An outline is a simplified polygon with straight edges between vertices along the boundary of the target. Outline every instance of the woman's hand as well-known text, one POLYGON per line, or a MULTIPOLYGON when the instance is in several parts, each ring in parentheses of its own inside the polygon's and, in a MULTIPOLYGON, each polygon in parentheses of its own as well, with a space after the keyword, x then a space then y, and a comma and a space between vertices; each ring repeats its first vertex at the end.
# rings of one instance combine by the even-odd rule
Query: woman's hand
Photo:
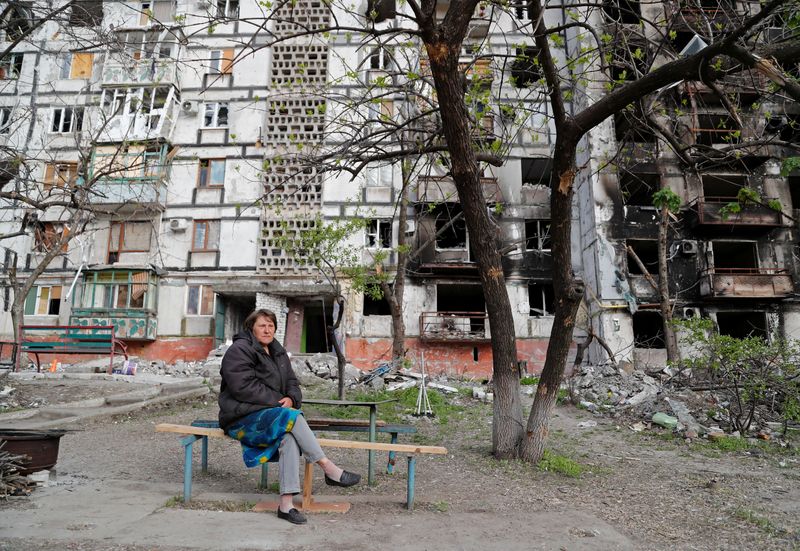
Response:
POLYGON ((279 403, 281 407, 290 408, 292 408, 294 404, 292 399, 290 397, 286 396, 279 400, 279 403))

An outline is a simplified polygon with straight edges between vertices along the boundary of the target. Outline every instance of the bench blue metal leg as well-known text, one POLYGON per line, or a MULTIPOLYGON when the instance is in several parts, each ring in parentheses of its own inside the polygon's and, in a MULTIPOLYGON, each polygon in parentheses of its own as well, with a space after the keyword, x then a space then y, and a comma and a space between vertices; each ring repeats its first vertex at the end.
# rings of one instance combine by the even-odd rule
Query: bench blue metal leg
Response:
MULTIPOLYGON (((393 474, 394 470, 396 452, 390 450, 388 459, 387 468, 386 470, 389 475, 393 474)), ((391 443, 396 445, 398 438, 398 432, 391 432, 391 443)))
POLYGON ((412 511, 413 507, 414 497, 415 475, 415 464, 416 460, 415 456, 408 456, 408 466, 407 489, 407 509, 412 511))
POLYGON ((194 442, 203 437, 195 435, 190 435, 181 439, 181 442, 184 447, 184 480, 183 499, 184 503, 188 503, 191 499, 192 479, 192 450, 194 442))

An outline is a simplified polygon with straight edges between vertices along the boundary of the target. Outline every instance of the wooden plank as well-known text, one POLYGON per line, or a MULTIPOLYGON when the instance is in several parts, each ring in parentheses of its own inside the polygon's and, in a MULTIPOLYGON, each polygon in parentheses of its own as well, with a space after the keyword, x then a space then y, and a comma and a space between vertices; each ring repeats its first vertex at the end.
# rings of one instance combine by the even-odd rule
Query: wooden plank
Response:
POLYGON ((226 435, 222 429, 216 428, 196 427, 192 426, 164 423, 157 424, 155 428, 156 432, 165 432, 181 434, 189 434, 213 437, 225 437, 226 435))
POLYGON ((439 446, 427 446, 408 444, 394 444, 375 442, 368 442, 328 439, 317 439, 321 447, 328 447, 350 449, 364 449, 382 451, 391 451, 403 453, 447 454, 447 449, 439 446))

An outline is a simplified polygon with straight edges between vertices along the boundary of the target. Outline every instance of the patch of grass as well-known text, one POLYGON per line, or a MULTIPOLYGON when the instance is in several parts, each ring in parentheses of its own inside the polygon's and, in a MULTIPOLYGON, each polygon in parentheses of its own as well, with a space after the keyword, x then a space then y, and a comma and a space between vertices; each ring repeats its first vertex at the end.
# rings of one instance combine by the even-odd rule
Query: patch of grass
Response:
POLYGON ((538 385, 540 380, 541 379, 537 376, 526 376, 520 379, 520 384, 524 386, 531 385, 538 385))
POLYGON ((180 507, 183 503, 183 496, 177 495, 169 498, 164 505, 165 508, 171 508, 180 507))
POLYGON ((437 512, 444 513, 448 511, 449 509, 449 504, 447 501, 441 500, 443 501, 438 501, 431 504, 432 511, 433 510, 437 512))
POLYGON ((225 500, 204 500, 194 499, 187 503, 181 501, 171 507, 192 510, 205 510, 231 512, 251 512, 256 503, 251 501, 246 501, 242 502, 225 500))
POLYGON ((543 456, 538 464, 538 468, 543 471, 550 472, 555 472, 571 478, 580 478, 585 469, 582 465, 568 457, 556 454, 548 450, 544 450, 543 456))
POLYGON ((730 437, 726 436, 716 440, 708 441, 707 446, 723 451, 727 452, 742 451, 750 449, 752 446, 750 442, 743 438, 730 437))
POLYGON ((746 522, 766 533, 772 536, 777 536, 783 534, 784 530, 777 528, 769 518, 762 516, 750 509, 740 507, 733 510, 733 516, 738 519, 746 522))

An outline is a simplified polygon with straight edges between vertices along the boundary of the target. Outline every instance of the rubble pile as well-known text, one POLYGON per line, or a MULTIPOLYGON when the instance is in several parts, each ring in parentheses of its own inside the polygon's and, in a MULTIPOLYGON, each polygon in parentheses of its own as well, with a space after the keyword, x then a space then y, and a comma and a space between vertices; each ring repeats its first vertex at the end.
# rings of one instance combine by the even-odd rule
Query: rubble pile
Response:
POLYGON ((728 434, 723 429, 726 425, 724 410, 726 404, 718 394, 710 390, 694 391, 689 388, 676 375, 672 368, 666 367, 659 371, 646 372, 633 369, 629 363, 618 366, 608 364, 583 366, 566 382, 574 400, 582 407, 597 414, 606 414, 631 420, 629 428, 637 432, 656 426, 673 431, 688 439, 703 437, 713 440, 729 436, 753 436, 765 440, 777 437, 784 431, 781 424, 758 418, 752 425, 750 435, 728 434))

